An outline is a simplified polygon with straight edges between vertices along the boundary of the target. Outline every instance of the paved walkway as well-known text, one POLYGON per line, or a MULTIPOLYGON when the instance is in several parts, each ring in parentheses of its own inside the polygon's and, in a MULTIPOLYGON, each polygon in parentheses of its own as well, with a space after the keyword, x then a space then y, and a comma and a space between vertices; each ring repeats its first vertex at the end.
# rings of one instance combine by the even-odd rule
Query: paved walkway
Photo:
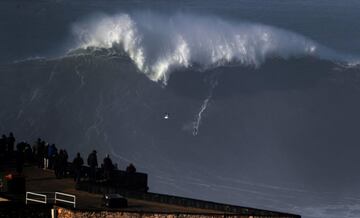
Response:
MULTIPOLYGON (((26 177, 26 190, 30 192, 42 193, 46 194, 52 199, 55 191, 71 194, 76 196, 77 205, 75 206, 79 209, 107 209, 102 206, 102 195, 89 193, 84 191, 80 191, 75 189, 75 183, 72 178, 56 179, 53 171, 49 170, 44 170, 33 166, 29 166, 24 168, 24 174, 26 177)), ((133 199, 128 199, 129 208, 123 209, 127 211, 158 212, 164 212, 179 213, 183 212, 190 213, 223 213, 218 211, 205 209, 194 208, 184 207, 141 200, 133 199)))

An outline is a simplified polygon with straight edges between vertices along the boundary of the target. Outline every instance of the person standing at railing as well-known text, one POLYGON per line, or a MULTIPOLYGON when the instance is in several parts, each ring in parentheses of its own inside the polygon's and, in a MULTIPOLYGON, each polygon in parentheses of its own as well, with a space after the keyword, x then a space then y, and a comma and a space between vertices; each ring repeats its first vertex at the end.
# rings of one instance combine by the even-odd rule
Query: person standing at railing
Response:
POLYGON ((110 180, 112 171, 113 171, 114 167, 114 166, 111 159, 110 158, 109 154, 104 158, 103 163, 104 176, 106 180, 110 180))
POLYGON ((127 166, 126 171, 128 173, 136 173, 136 169, 134 165, 131 163, 127 166))
POLYGON ((74 172, 74 181, 78 182, 76 183, 80 182, 81 177, 82 173, 82 167, 84 163, 83 158, 81 157, 79 152, 78 152, 76 157, 74 159, 72 163, 74 172))
POLYGON ((97 154, 96 150, 93 150, 92 153, 89 154, 87 161, 87 163, 90 167, 90 180, 95 181, 96 181, 96 172, 98 165, 97 158, 97 154))
POLYGON ((45 142, 40 139, 42 138, 38 138, 35 144, 36 150, 35 157, 39 168, 43 168, 44 167, 44 163, 43 159, 44 159, 45 142))
POLYGON ((7 136, 7 148, 8 146, 7 150, 10 155, 13 155, 15 143, 15 138, 12 132, 11 131, 8 138, 7 136))
POLYGON ((2 157, 6 157, 7 143, 7 139, 6 135, 2 135, 2 137, 0 139, 0 156, 2 157))
POLYGON ((56 148, 55 144, 51 144, 53 145, 49 146, 48 150, 49 166, 48 168, 53 169, 54 167, 54 163, 55 157, 58 153, 57 146, 56 148))
POLYGON ((67 166, 68 162, 68 155, 65 149, 60 149, 59 156, 58 154, 59 168, 59 177, 65 177, 66 175, 67 166))
MULTIPOLYGON (((16 152, 16 170, 18 174, 21 174, 23 172, 24 162, 24 154, 23 150, 19 149, 16 152)), ((20 142, 19 144, 21 144, 20 142)))
POLYGON ((49 144, 47 143, 46 142, 43 152, 44 162, 43 167, 44 165, 44 169, 48 169, 49 167, 49 157, 48 155, 49 151, 48 153, 49 148, 49 144))

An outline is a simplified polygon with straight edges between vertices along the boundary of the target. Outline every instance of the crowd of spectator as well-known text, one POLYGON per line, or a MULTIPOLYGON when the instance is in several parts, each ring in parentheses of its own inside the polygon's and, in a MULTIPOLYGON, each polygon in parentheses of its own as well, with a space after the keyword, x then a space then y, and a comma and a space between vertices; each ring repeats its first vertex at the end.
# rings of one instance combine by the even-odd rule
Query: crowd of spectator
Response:
MULTIPOLYGON (((69 157, 66 149, 58 149, 55 144, 49 144, 40 138, 32 145, 24 141, 18 142, 16 145, 16 150, 14 149, 16 140, 13 133, 9 133, 8 137, 5 133, 0 139, 0 161, 7 159, 16 159, 16 171, 20 174, 22 173, 24 164, 25 162, 35 164, 40 168, 47 170, 53 170, 55 174, 56 178, 60 179, 71 175, 74 177, 74 181, 78 182, 82 179, 87 179, 91 181, 106 180, 104 181, 110 180, 113 170, 117 169, 117 165, 113 163, 109 155, 104 158, 100 168, 98 167, 97 151, 93 150, 88 156, 87 160, 88 170, 85 170, 84 161, 79 152, 71 163, 68 161, 69 157), (101 176, 97 175, 99 171, 103 172, 101 176)), ((126 173, 135 173, 137 168, 131 163, 126 169, 126 173)))

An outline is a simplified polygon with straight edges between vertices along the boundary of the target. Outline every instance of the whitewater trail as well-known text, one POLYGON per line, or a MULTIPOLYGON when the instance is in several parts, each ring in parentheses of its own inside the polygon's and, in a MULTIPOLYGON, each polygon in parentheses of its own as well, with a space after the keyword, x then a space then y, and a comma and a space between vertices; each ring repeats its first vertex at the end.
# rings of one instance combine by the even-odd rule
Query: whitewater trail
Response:
POLYGON ((201 106, 200 110, 197 115, 196 118, 193 123, 193 133, 191 133, 195 136, 199 133, 199 129, 201 122, 203 112, 207 109, 210 100, 211 100, 213 93, 213 91, 217 85, 217 81, 215 81, 215 82, 211 84, 211 86, 209 94, 205 100, 204 100, 202 105, 201 106))

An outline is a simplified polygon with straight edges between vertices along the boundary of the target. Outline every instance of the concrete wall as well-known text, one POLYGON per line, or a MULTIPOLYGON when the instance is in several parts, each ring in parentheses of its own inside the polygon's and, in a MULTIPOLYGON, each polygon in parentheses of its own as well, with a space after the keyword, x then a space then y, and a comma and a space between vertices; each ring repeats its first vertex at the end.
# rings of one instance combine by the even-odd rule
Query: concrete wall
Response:
POLYGON ((117 193, 127 198, 131 198, 153 202, 157 202, 162 204, 175 205, 183 207, 197 208, 204 209, 208 209, 216 211, 222 211, 229 214, 245 214, 249 216, 251 215, 255 217, 299 217, 301 216, 284 213, 265 210, 238 206, 206 201, 202 200, 188 198, 163 194, 147 192, 136 192, 103 185, 99 184, 94 184, 86 182, 78 183, 76 188, 79 190, 86 191, 92 193, 102 194, 111 193, 117 193))
POLYGON ((11 218, 16 217, 37 218, 49 218, 51 214, 50 212, 52 207, 51 205, 36 204, 32 205, 26 205, 23 203, 21 203, 10 201, 6 202, 1 202, 0 205, 0 218, 11 218))
POLYGON ((295 216, 257 216, 235 215, 213 214, 194 214, 178 213, 174 214, 168 213, 155 213, 145 212, 147 213, 136 212, 102 211, 91 212, 85 211, 81 211, 66 209, 67 208, 56 207, 57 217, 60 218, 226 218, 283 218, 292 218, 295 216))

